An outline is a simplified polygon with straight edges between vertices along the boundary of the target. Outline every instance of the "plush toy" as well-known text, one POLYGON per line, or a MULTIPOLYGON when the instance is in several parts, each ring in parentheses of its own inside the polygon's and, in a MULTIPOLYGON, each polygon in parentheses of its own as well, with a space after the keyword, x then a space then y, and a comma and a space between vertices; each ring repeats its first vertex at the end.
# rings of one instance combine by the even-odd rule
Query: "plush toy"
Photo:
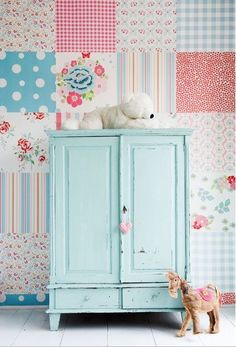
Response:
POLYGON ((153 110, 153 104, 151 99, 148 94, 142 93, 136 93, 125 99, 123 101, 120 105, 109 107, 98 108, 90 113, 86 114, 79 124, 75 122, 71 122, 71 120, 67 120, 63 125, 64 129, 111 129, 138 128, 159 128, 159 122, 153 110))
POLYGON ((181 328, 177 334, 178 337, 181 337, 185 335, 188 325, 192 319, 193 325, 193 333, 198 335, 201 331, 200 328, 199 313, 205 312, 208 314, 210 322, 209 333, 214 334, 219 332, 219 309, 221 302, 221 294, 219 290, 215 285, 209 284, 203 288, 199 288, 195 289, 191 288, 187 281, 183 279, 177 274, 173 272, 168 272, 167 277, 169 284, 168 290, 171 297, 177 298, 177 291, 180 290, 181 291, 182 301, 186 311, 186 315, 181 327, 181 328))

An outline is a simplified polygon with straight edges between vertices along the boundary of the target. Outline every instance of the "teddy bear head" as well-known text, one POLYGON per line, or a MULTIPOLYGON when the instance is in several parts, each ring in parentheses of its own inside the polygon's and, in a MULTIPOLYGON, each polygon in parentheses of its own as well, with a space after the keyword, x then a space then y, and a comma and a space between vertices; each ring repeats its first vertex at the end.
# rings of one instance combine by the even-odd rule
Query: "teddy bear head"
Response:
POLYGON ((124 98, 122 103, 120 106, 122 111, 126 117, 133 119, 153 119, 155 116, 153 108, 153 103, 149 95, 145 93, 136 93, 124 98))

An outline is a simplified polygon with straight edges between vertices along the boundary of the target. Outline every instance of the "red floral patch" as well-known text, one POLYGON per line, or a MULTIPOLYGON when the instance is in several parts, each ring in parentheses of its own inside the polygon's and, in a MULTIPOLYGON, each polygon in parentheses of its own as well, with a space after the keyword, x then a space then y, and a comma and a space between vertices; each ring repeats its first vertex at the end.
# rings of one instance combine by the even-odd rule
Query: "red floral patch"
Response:
POLYGON ((10 126, 9 122, 3 121, 4 122, 0 124, 0 133, 3 134, 7 133, 9 131, 10 127, 10 126))
POLYGON ((26 153, 32 150, 33 147, 31 145, 30 141, 29 141, 26 139, 21 138, 21 139, 18 140, 18 146, 20 146, 22 150, 26 153))

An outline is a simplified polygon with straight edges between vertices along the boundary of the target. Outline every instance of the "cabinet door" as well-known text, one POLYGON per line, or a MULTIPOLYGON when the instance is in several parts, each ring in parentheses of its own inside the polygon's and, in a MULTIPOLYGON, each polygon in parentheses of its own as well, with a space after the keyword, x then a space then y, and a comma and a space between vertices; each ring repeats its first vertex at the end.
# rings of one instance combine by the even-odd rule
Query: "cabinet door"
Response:
POLYGON ((121 277, 123 282, 166 282, 166 271, 175 269, 180 275, 185 276, 185 197, 184 176, 185 172, 184 153, 184 137, 168 136, 128 137, 124 136, 122 141, 123 155, 121 166, 121 181, 122 193, 120 209, 122 219, 122 209, 125 205, 128 211, 123 218, 133 224, 132 230, 128 233, 122 235, 122 266, 121 277))
POLYGON ((56 140, 55 171, 55 197, 56 210, 55 219, 56 223, 55 230, 56 248, 55 252, 56 266, 56 283, 110 283, 119 281, 119 215, 118 198, 119 200, 118 181, 119 164, 118 151, 118 138, 67 138, 56 140))

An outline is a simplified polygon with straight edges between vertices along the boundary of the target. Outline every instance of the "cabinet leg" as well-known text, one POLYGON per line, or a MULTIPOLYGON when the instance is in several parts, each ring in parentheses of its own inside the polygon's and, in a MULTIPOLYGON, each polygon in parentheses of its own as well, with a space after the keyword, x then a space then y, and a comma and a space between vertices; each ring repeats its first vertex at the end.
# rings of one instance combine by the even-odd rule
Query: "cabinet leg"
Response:
MULTIPOLYGON (((180 314, 181 314, 181 318, 182 322, 184 321, 186 314, 186 312, 185 311, 181 311, 180 314)), ((192 328, 192 320, 188 325, 187 330, 191 330, 192 328)))
POLYGON ((49 316, 50 330, 53 331, 54 331, 58 330, 59 326, 60 318, 61 314, 54 313, 50 313, 49 316))

